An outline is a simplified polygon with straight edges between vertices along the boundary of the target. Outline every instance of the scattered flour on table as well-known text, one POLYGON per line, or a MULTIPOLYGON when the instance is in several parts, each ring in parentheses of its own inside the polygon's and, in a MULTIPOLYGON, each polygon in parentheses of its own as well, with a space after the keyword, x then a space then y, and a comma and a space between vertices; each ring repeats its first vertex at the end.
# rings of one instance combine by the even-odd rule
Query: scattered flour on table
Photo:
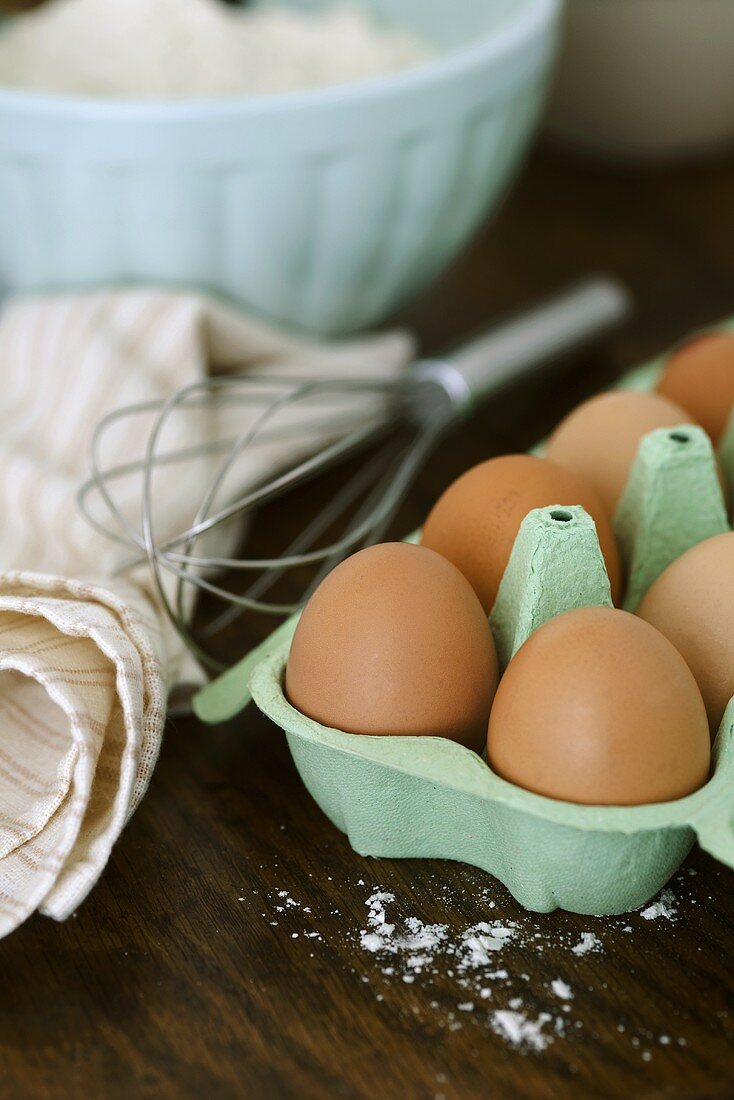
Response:
POLYGON ((447 935, 447 926, 437 924, 426 925, 416 917, 406 918, 404 932, 397 935, 394 924, 388 922, 385 906, 395 901, 395 896, 388 892, 376 892, 367 900, 368 914, 368 930, 361 931, 360 938, 361 947, 370 952, 386 952, 390 954, 406 953, 411 967, 419 972, 447 935))
POLYGON ((601 942, 596 934, 591 932, 582 932, 580 941, 576 945, 572 947, 572 951, 576 956, 581 956, 601 949, 601 942))
POLYGON ((385 26, 360 9, 344 3, 319 11, 301 12, 278 6, 239 9, 217 0, 52 0, 38 9, 9 20, 0 35, 0 86, 93 97, 156 99, 247 96, 346 83, 408 68, 426 61, 433 53, 428 44, 409 32, 385 26))
POLYGON ((549 1044, 553 1042, 552 1036, 543 1033, 542 1028, 553 1019, 549 1013, 541 1013, 535 1021, 530 1020, 526 1015, 518 1011, 510 1010, 496 1010, 492 1015, 492 1027, 495 1032, 504 1038, 514 1047, 525 1047, 538 1052, 545 1050, 549 1044))
POLYGON ((668 888, 663 890, 657 900, 641 911, 641 916, 646 920, 652 920, 661 917, 671 921, 675 919, 677 915, 676 899, 673 891, 668 888))
POLYGON ((378 890, 366 900, 368 928, 360 932, 360 944, 364 949, 373 953, 381 952, 390 955, 400 955, 408 966, 419 971, 435 958, 436 953, 440 951, 454 959, 459 973, 487 966, 495 953, 501 950, 514 935, 517 925, 497 921, 476 923, 462 931, 458 939, 447 943, 449 927, 443 924, 424 924, 419 918, 410 916, 404 919, 402 928, 398 930, 396 924, 388 920, 386 906, 395 902, 394 894, 378 890))
MULTIPOLYGON (((389 907, 395 904, 395 894, 377 889, 366 899, 367 927, 359 932, 359 943, 362 949, 387 961, 380 973, 391 978, 400 970, 403 982, 411 984, 421 975, 439 973, 453 978, 458 990, 472 992, 472 998, 456 1002, 456 1012, 477 1015, 481 1003, 493 1000, 512 986, 509 970, 496 966, 498 956, 512 947, 530 944, 541 953, 543 944, 537 944, 538 932, 529 937, 519 922, 495 920, 477 922, 462 929, 451 930, 447 924, 428 924, 413 916, 406 917, 400 922, 389 915, 389 907)), ((492 1008, 488 1015, 484 1009, 483 1022, 513 1047, 524 1052, 543 1052, 563 1030, 567 1018, 549 1011, 541 1011, 534 1017, 524 1010, 522 997, 514 996, 507 1003, 507 1007, 492 1008)), ((448 1030, 457 1030, 463 1025, 450 1010, 447 1015, 448 1030)), ((567 983, 558 980, 569 1000, 573 995, 567 983)), ((519 980, 528 981, 528 976, 523 974, 519 980)))
MULTIPOLYGON (((590 930, 578 933, 576 920, 547 922, 530 912, 520 919, 492 918, 471 923, 458 922, 456 900, 446 886, 440 886, 436 896, 447 906, 446 922, 428 923, 416 915, 405 915, 405 906, 392 890, 369 885, 362 878, 346 889, 361 891, 365 910, 363 928, 344 928, 344 935, 366 960, 373 960, 373 969, 362 973, 355 967, 361 983, 383 988, 375 991, 376 1002, 384 1002, 390 985, 397 982, 420 991, 425 1005, 413 1004, 412 1013, 431 1011, 434 1024, 452 1033, 467 1026, 485 1028, 499 1037, 521 1055, 541 1055, 556 1041, 567 1041, 584 1028, 583 1012, 586 992, 594 989, 589 980, 598 975, 598 964, 586 959, 606 952, 602 935, 590 930), (568 974, 542 977, 542 962, 546 949, 558 965, 560 953, 568 952, 568 974), (529 965, 529 953, 537 959, 537 966, 529 965), (532 978, 526 970, 541 971, 532 978)), ((316 924, 317 904, 304 905, 286 889, 264 893, 271 910, 262 914, 275 929, 284 923, 286 935, 319 950, 328 949, 329 940, 316 924), (293 919, 305 922, 294 932, 293 919)), ((600 919, 599 932, 633 932, 658 916, 671 922, 678 912, 676 896, 669 887, 653 902, 635 914, 600 919)), ((634 1021, 617 1025, 643 1060, 650 1061, 655 1046, 686 1045, 684 1037, 657 1036, 634 1021)), ((489 886, 472 895, 484 912, 498 911, 489 886)), ((340 916, 339 909, 329 908, 329 916, 340 916)))

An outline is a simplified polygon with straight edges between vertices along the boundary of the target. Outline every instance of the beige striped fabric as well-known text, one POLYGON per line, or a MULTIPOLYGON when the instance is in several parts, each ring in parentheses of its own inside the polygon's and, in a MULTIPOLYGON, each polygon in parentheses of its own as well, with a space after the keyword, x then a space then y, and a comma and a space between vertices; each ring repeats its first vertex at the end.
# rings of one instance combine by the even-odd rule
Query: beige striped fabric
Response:
MULTIPOLYGON (((82 901, 104 868, 115 840, 145 791, 159 751, 169 687, 198 673, 159 610, 145 572, 125 580, 109 578, 128 553, 93 530, 76 509, 76 492, 89 471, 89 447, 94 426, 105 413, 123 404, 158 399, 212 371, 287 368, 289 373, 339 377, 353 370, 390 378, 413 354, 410 340, 399 333, 329 346, 291 338, 200 296, 147 290, 18 299, 6 304, 0 317, 0 624, 0 936, 11 931, 36 910, 62 920, 82 901)), ((183 479, 172 470, 160 475, 155 487, 162 535, 180 530, 190 516, 191 499, 208 473, 200 468, 183 479)), ((142 453, 149 423, 143 418, 127 423, 111 441, 105 460, 112 464, 142 453)), ((211 413, 175 427, 167 443, 203 441, 227 427, 211 413)), ((228 487, 240 487, 289 456, 292 444, 281 443, 256 465, 244 458, 228 487)), ((133 520, 139 511, 140 484, 133 479, 117 495, 133 520)))

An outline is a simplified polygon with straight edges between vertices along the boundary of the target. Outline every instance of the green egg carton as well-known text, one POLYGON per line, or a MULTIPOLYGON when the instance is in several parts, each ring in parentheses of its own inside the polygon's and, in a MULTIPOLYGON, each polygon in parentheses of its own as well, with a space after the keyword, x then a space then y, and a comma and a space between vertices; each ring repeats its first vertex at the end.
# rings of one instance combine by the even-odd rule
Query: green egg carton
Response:
MULTIPOLYGON (((205 722, 220 722, 234 715, 251 699, 285 732, 295 764, 309 792, 358 853, 375 857, 456 859, 479 867, 501 880, 520 903, 532 911, 566 910, 587 914, 620 914, 645 904, 671 878, 695 841, 722 862, 734 867, 734 699, 727 709, 714 744, 712 776, 705 786, 690 796, 671 802, 630 807, 585 806, 546 798, 512 785, 494 774, 480 755, 443 738, 354 735, 318 724, 290 706, 283 689, 285 667, 298 616, 293 617, 243 660, 198 695, 194 709, 205 722)), ((614 522, 629 581, 625 606, 632 610, 662 570, 693 544, 729 529, 711 442, 700 428, 688 426, 651 432, 642 442, 614 522)), ((609 585, 593 522, 583 509, 567 502, 530 512, 521 526, 490 619, 501 665, 505 665, 530 634, 551 617, 574 607, 611 604, 609 585)), ((637 388, 653 386, 659 363, 628 376, 624 384, 637 388)), ((719 452, 720 463, 734 450, 732 429, 719 452)))

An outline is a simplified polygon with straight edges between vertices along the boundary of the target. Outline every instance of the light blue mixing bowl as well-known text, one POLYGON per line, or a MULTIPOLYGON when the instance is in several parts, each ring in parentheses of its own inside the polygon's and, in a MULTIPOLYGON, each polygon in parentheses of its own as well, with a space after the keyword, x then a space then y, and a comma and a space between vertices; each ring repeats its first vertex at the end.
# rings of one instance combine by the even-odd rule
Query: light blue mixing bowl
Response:
MULTIPOLYGON (((369 0, 368 6, 382 19, 425 35, 441 52, 434 61, 413 70, 344 86, 234 101, 163 102, 95 101, 0 90, 0 284, 11 290, 42 290, 140 282, 205 288, 219 293, 276 322, 327 334, 361 329, 377 321, 436 277, 500 198, 516 170, 539 115, 556 46, 560 0, 369 0)), ((295 8, 318 7, 318 0, 288 0, 295 8)))

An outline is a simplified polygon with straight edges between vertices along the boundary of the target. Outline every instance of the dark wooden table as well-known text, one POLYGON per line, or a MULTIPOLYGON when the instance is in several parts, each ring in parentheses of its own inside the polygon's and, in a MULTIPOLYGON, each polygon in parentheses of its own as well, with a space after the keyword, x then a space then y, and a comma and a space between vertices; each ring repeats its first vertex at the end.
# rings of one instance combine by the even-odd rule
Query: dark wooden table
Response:
MULTIPOLYGON (((481 1097, 734 1097, 734 874, 695 850, 673 884, 675 917, 607 919, 525 914, 501 885, 469 867, 444 863, 366 860, 356 855, 311 801, 298 779, 280 731, 251 711, 229 725, 211 731, 190 720, 171 723, 149 794, 126 831, 100 884, 75 917, 61 926, 37 917, 0 945, 0 1094, 4 1097, 220 1097, 376 1100, 470 1100, 481 1097), (395 894, 389 918, 415 917, 448 926, 447 943, 486 915, 519 925, 496 961, 508 978, 470 975, 467 989, 451 955, 438 955, 423 974, 412 973, 403 956, 390 960, 363 950, 358 933, 366 927, 366 901, 376 886, 395 894), (530 1022, 546 1011, 552 1018, 541 1029, 555 1038, 542 1053, 517 1048, 491 1028, 492 1015, 515 1001, 530 1022), (578 957, 570 948, 585 930, 598 936, 601 949, 578 957), (570 985, 574 999, 564 1002, 550 988, 556 978, 570 985), (564 1034, 554 1034, 556 1018, 565 1017, 564 1034)), ((734 161, 677 171, 628 174, 582 167, 545 153, 536 155, 500 216, 435 292, 404 315, 430 350, 595 269, 619 275, 635 294, 639 311, 628 327, 594 352, 506 395, 479 413, 433 457, 398 519, 397 531, 413 529, 443 486, 468 465, 496 452, 526 448, 583 396, 695 326, 734 312, 734 161)))

